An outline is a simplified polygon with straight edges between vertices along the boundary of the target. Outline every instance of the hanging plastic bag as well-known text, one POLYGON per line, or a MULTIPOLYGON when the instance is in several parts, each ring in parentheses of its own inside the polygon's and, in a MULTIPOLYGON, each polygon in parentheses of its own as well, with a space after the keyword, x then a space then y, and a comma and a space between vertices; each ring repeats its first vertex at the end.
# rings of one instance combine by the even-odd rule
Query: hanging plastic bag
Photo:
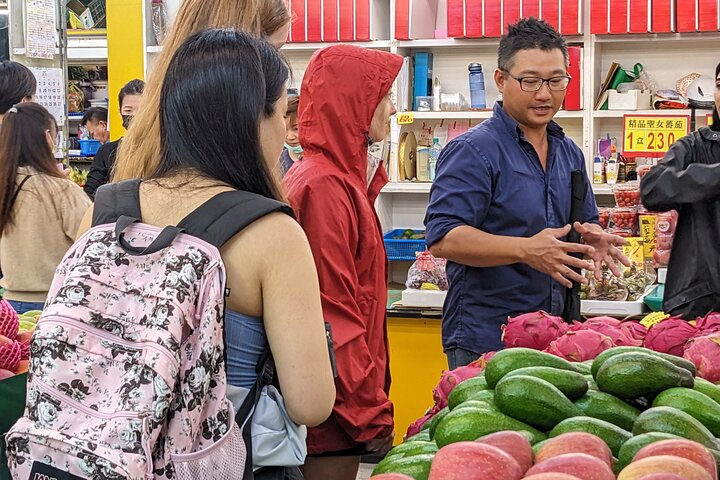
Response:
POLYGON ((446 272, 446 266, 447 260, 434 257, 428 250, 416 253, 416 260, 409 270, 406 285, 407 289, 426 290, 448 290, 448 282, 446 272))

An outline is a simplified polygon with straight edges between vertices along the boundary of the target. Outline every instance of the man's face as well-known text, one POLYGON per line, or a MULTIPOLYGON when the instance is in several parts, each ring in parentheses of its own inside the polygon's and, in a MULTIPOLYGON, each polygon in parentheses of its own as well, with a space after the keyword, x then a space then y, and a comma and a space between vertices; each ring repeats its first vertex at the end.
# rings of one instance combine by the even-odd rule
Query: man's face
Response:
POLYGON ((107 129, 106 122, 94 120, 91 120, 86 123, 86 127, 92 136, 92 138, 102 141, 104 141, 104 137, 106 133, 107 129))
POLYGON ((522 126, 533 129, 546 126, 560 108, 564 99, 566 90, 551 90, 547 82, 543 82, 539 90, 533 92, 524 90, 519 79, 530 77, 545 79, 567 76, 566 64, 562 51, 558 49, 553 49, 548 51, 540 49, 528 49, 515 52, 507 72, 497 69, 494 75, 497 88, 502 94, 504 110, 522 126))

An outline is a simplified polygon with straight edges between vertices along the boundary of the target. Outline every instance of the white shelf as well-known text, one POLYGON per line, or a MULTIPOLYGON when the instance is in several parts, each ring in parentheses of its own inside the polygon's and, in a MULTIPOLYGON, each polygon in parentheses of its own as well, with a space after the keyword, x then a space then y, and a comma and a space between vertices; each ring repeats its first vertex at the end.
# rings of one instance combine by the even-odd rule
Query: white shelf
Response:
MULTIPOLYGON (((595 118, 622 118, 626 115, 691 115, 691 109, 664 109, 662 110, 594 110, 591 115, 595 118)), ((698 112, 702 112, 705 110, 696 110, 696 115, 698 112)))
POLYGON ((662 42, 679 42, 715 41, 720 40, 720 32, 684 32, 682 33, 656 33, 634 34, 610 35, 592 35, 593 41, 597 43, 631 43, 662 42))
POLYGON ((612 195, 613 193, 613 186, 608 184, 592 184, 592 188, 594 193, 597 195, 612 195))
MULTIPOLYGON (((492 110, 483 110, 481 111, 428 111, 404 112, 405 113, 413 113, 415 119, 486 119, 492 117, 492 110)), ((559 110, 555 116, 555 118, 571 118, 582 119, 584 115, 582 111, 569 111, 559 110)))
MULTIPOLYGON (((480 47, 491 47, 495 48, 499 45, 500 38, 444 38, 442 39, 429 39, 401 40, 397 41, 397 48, 457 48, 480 47)), ((574 43, 583 42, 583 36, 564 36, 569 43, 574 43)))
POLYGON ((433 183, 423 182, 411 182, 407 181, 405 182, 393 182, 389 183, 382 189, 381 193, 405 193, 428 194, 433 183))
POLYGON ((377 41, 361 42, 334 42, 298 43, 287 43, 282 46, 281 51, 286 52, 309 52, 324 48, 329 46, 341 44, 346 45, 353 45, 368 48, 383 50, 390 50, 391 46, 391 40, 375 40, 377 41))
MULTIPOLYGON (((91 36, 83 37, 79 36, 75 37, 68 37, 68 50, 67 48, 68 61, 72 63, 80 61, 88 61, 107 62, 108 57, 107 36, 91 36)), ((26 55, 26 48, 13 48, 13 55, 23 56, 26 55)), ((59 50, 56 49, 55 54, 59 56, 59 50)))

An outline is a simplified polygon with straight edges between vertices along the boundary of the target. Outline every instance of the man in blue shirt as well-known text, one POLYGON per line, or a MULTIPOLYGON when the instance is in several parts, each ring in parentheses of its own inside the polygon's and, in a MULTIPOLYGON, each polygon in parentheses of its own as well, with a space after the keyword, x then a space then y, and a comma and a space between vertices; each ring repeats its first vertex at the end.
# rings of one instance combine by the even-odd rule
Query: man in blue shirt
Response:
POLYGON ((620 274, 616 261, 628 264, 619 247, 625 243, 622 238, 605 233, 598 224, 598 213, 581 151, 552 119, 562 104, 570 78, 567 73, 567 46, 564 39, 547 23, 536 19, 525 19, 512 26, 499 43, 498 67, 493 76, 504 101, 495 104, 492 117, 449 143, 441 154, 425 220, 427 242, 433 255, 449 259, 447 269, 450 285, 443 316, 443 345, 451 369, 471 362, 483 352, 502 349, 501 326, 509 316, 542 309, 559 315, 563 310, 566 289, 572 281, 587 282, 573 268, 593 270, 593 265, 607 264, 616 276, 620 274), (588 188, 581 221, 574 224, 583 241, 581 245, 564 241, 570 230, 571 172, 582 171, 588 188), (575 252, 594 262, 572 256, 575 252))

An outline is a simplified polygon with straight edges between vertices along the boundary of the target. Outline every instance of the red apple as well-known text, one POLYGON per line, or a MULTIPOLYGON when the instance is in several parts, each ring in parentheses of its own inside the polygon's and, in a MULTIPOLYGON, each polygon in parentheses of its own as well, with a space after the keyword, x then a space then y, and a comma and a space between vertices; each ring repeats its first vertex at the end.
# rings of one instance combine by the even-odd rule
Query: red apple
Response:
POLYGON ((611 467, 613 463, 613 457, 609 448, 605 442, 597 436, 583 432, 569 432, 550 439, 542 445, 535 455, 535 464, 540 463, 550 458, 570 453, 584 453, 598 458, 611 467))
POLYGON ((370 477, 369 480, 413 480, 413 478, 403 474, 397 473, 385 473, 370 477))
POLYGON ((650 474, 663 473, 671 473, 679 475, 685 480, 716 480, 710 476, 704 468, 690 460, 680 457, 668 455, 661 455, 641 459, 633 462, 622 470, 616 480, 638 480, 650 474))
POLYGON ((581 480, 580 478, 573 475, 566 474, 562 473, 558 473, 552 472, 554 473, 546 473, 534 474, 529 476, 523 477, 523 480, 581 480))
POLYGON ((16 374, 8 370, 2 369, 0 369, 0 380, 3 380, 7 378, 11 377, 15 375, 16 374))

